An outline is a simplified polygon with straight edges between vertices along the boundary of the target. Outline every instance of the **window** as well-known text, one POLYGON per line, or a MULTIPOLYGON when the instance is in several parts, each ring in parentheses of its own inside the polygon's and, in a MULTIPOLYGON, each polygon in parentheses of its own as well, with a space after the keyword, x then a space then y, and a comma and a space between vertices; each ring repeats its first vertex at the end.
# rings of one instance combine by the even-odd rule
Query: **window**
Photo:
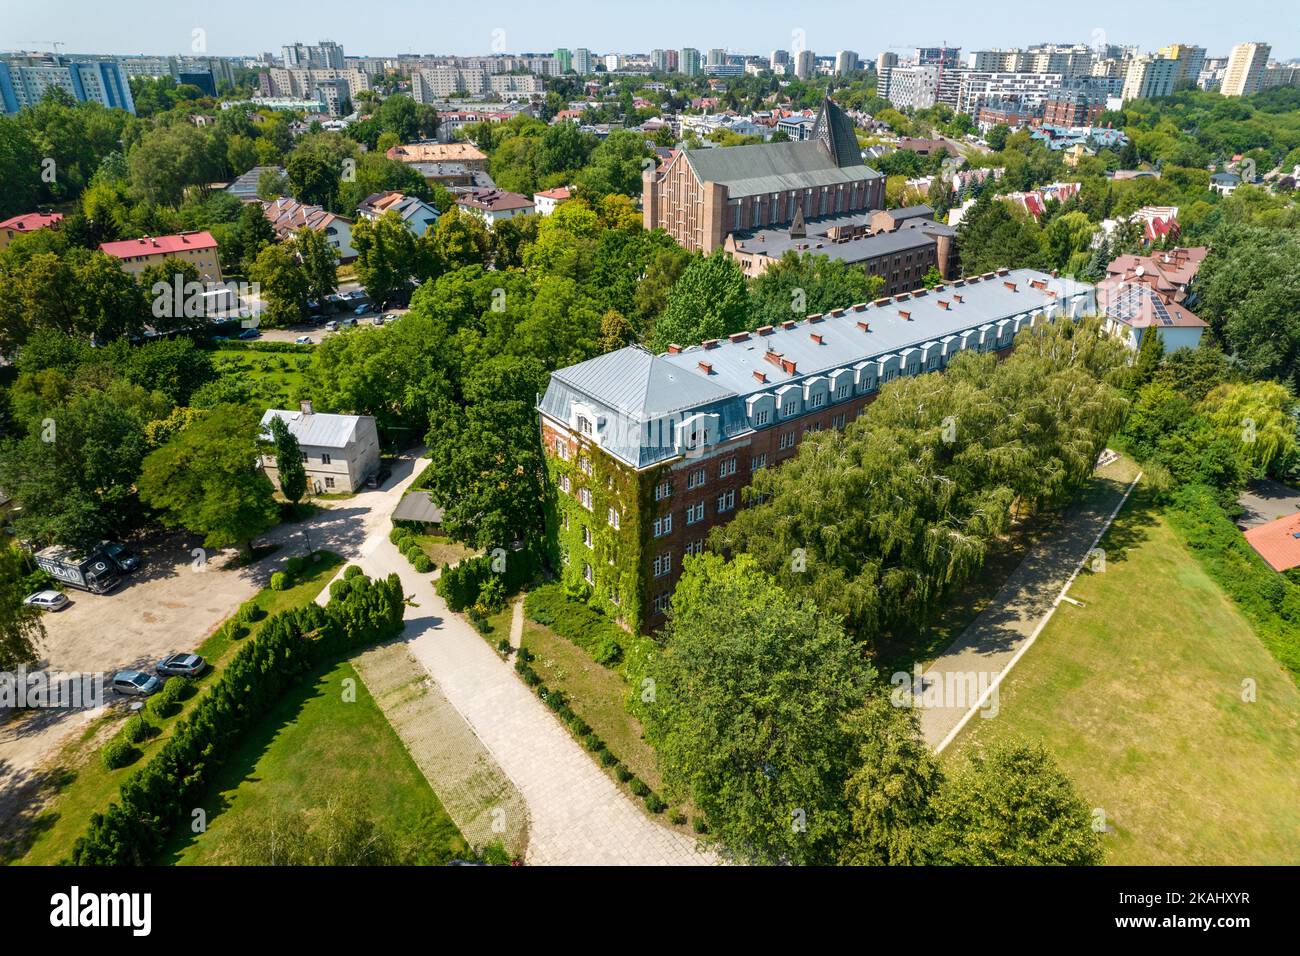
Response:
POLYGON ((583 528, 583 536, 584 544, 587 548, 591 548, 593 544, 593 539, 591 529, 585 525, 583 528))
POLYGON ((577 418, 577 425, 578 429, 582 434, 591 435, 593 431, 592 422, 584 416, 580 415, 577 418))
POLYGON ((592 474, 592 465, 589 456, 585 455, 581 455, 579 458, 579 467, 585 474, 590 475, 592 474))
POLYGON ((569 475, 561 475, 558 483, 561 490, 566 493, 571 493, 571 481, 569 475))
POLYGON ((672 527, 672 515, 670 514, 655 519, 653 523, 653 537, 660 537, 671 533, 672 527))
POLYGON ((335 481, 333 477, 325 477, 324 482, 324 486, 327 488, 331 488, 335 487, 335 481))
POLYGON ((592 508, 592 495, 590 489, 584 488, 579 489, 579 499, 582 505, 590 511, 592 508))
POLYGON ((785 450, 795 446, 796 437, 795 432, 792 431, 781 434, 779 441, 779 450, 785 450))
POLYGON ((321 457, 322 461, 322 465, 327 465, 331 464, 331 455, 327 453, 323 453, 321 457))
POLYGON ((557 439, 555 446, 556 453, 559 458, 566 461, 570 459, 570 449, 567 441, 561 439, 557 439))
POLYGON ((836 389, 836 401, 846 399, 850 396, 852 389, 852 384, 849 382, 844 382, 836 389))
POLYGON ((670 574, 672 569, 671 560, 671 552, 666 552, 655 557, 653 561, 653 576, 657 578, 670 574))
POLYGON ((699 555, 703 553, 704 547, 704 542, 702 538, 694 542, 687 545, 685 551, 686 555, 699 555))
POLYGON ((719 466, 719 478, 725 478, 736 473, 736 459, 733 457, 721 462, 719 466))
POLYGON ((846 419, 846 413, 840 413, 832 418, 831 426, 837 429, 842 429, 845 427, 846 419))
POLYGON ((927 361, 926 366, 927 370, 931 370, 935 369, 938 365, 938 355, 932 355, 927 361))
POLYGON ((608 510, 608 524, 616 530, 620 528, 620 516, 618 510, 611 506, 608 510))
POLYGON ((686 513, 686 522, 688 525, 696 523, 704 518, 705 510, 704 503, 700 502, 688 507, 686 513))
POLYGON ((304 465, 309 461, 308 457, 306 453, 301 453, 301 461, 304 465))
POLYGON ((594 584, 594 572, 590 564, 584 564, 583 575, 588 584, 594 584))
POLYGON ((825 393, 819 391, 810 396, 809 403, 808 402, 810 408, 814 409, 822 407, 825 403, 826 397, 825 393))
POLYGON ((706 479, 706 473, 704 468, 700 468, 689 473, 687 483, 688 489, 693 489, 702 485, 706 479))
POLYGON ((735 491, 731 490, 717 497, 716 509, 718 513, 724 513, 733 509, 735 505, 735 491))
POLYGON ((671 593, 659 594, 653 598, 652 605, 656 614, 664 614, 670 605, 671 597, 671 593))
POLYGON ((769 411, 765 408, 755 412, 754 417, 754 422, 755 426, 763 426, 768 424, 770 416, 769 411))
POLYGON ((751 458, 751 472, 759 470, 767 466, 767 455, 764 453, 751 458))
POLYGON ((792 400, 783 404, 781 411, 782 416, 787 417, 794 415, 797 410, 797 403, 792 400))
POLYGON ((672 485, 670 481, 665 481, 658 484, 655 489, 654 496, 654 500, 659 501, 665 499, 671 496, 672 492, 672 485))
POLYGON ((875 388, 876 382, 874 376, 866 375, 863 380, 863 390, 866 392, 872 392, 875 388))

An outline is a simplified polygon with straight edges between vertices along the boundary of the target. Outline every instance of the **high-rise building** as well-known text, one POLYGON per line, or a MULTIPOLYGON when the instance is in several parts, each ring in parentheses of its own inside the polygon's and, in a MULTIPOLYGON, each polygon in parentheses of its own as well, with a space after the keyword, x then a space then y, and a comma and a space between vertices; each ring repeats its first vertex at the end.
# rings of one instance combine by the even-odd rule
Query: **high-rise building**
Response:
POLYGON ((604 67, 607 72, 616 72, 620 66, 620 56, 617 54, 606 54, 603 58, 604 67))
POLYGON ((810 50, 800 50, 795 57, 795 74, 798 79, 807 79, 816 74, 817 70, 815 53, 810 50))
POLYGON ((1204 47, 1181 43, 1167 45, 1160 49, 1158 55, 1166 59, 1175 60, 1180 64, 1174 83, 1174 90, 1181 90, 1195 87, 1205 61, 1206 51, 1204 47))
POLYGON ((875 68, 878 74, 884 70, 892 68, 898 65, 899 59, 897 53, 886 51, 879 54, 876 61, 875 68))
POLYGON ((674 72, 676 67, 676 51, 661 49, 653 49, 650 55, 650 63, 652 72, 674 72))
POLYGON ((15 113, 38 102, 50 88, 60 87, 79 102, 96 102, 110 108, 118 108, 134 114, 135 108, 126 71, 119 64, 106 60, 81 60, 55 55, 30 57, 16 56, 0 60, 0 105, 5 113, 15 113))
POLYGON ((591 74, 594 70, 593 58, 590 50, 586 48, 575 48, 572 54, 572 65, 575 72, 579 75, 583 76, 591 74))
POLYGON ((772 70, 775 71, 790 64, 790 54, 788 50, 778 49, 771 52, 769 63, 772 70))
POLYGON ((712 48, 707 52, 706 66, 721 66, 727 64, 727 54, 725 49, 721 48, 712 48))
POLYGON ((678 65, 680 73, 687 76, 698 75, 701 71, 701 59, 700 50, 693 48, 682 48, 679 52, 679 61, 678 65))
POLYGON ((1168 96, 1173 93, 1180 66, 1180 61, 1157 56, 1143 55, 1129 61, 1121 96, 1124 101, 1135 99, 1147 99, 1168 96))
POLYGON ((345 58, 342 46, 334 41, 322 41, 314 45, 296 43, 282 47, 284 66, 290 69, 304 69, 313 68, 341 70, 345 68, 345 58))
POLYGON ((1229 96, 1251 95, 1259 90, 1271 50, 1268 44, 1256 42, 1248 42, 1234 46, 1230 54, 1220 90, 1223 95, 1229 96))
POLYGON ((946 67, 955 68, 959 66, 960 56, 960 48, 936 47, 929 48, 916 48, 914 56, 916 65, 938 65, 946 67))
POLYGON ((568 73, 573 68, 571 51, 567 48, 557 48, 554 52, 554 57, 558 64, 560 74, 568 73))
POLYGON ((858 55, 855 51, 847 50, 842 50, 837 53, 835 64, 835 73, 840 76, 844 76, 856 71, 859 67, 859 59, 858 55))

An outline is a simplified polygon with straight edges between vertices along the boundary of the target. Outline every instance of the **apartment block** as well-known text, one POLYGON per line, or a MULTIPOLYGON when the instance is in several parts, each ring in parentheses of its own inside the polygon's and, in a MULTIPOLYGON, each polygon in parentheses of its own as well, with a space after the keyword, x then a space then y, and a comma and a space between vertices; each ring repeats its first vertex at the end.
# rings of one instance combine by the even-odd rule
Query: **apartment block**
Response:
POLYGON ((1221 93, 1226 96, 1239 96, 1252 94, 1259 91, 1272 47, 1267 44, 1255 42, 1239 44, 1233 47, 1230 53, 1220 88, 1221 93))
POLYGON ((154 237, 147 236, 135 239, 102 243, 99 247, 101 251, 118 260, 124 270, 137 276, 147 268, 172 257, 195 265, 203 282, 222 282, 222 276, 218 254, 218 243, 207 230, 154 237))
POLYGON ((900 377, 942 370, 962 350, 1006 353, 1019 331, 1059 316, 1078 317, 1093 312, 1093 286, 1031 270, 1002 270, 928 290, 919 290, 685 347, 674 346, 659 356, 633 345, 554 372, 539 405, 542 439, 558 505, 555 523, 565 585, 587 592, 590 602, 637 631, 660 627, 685 556, 702 552, 710 529, 729 521, 745 504, 742 493, 756 471, 788 461, 810 431, 847 427, 877 395, 880 386, 900 377))
POLYGON ((59 87, 79 102, 96 102, 106 107, 121 109, 134 114, 135 108, 126 71, 117 63, 110 60, 77 60, 59 56, 17 56, 0 59, 0 106, 4 113, 12 114, 39 102, 48 89, 59 87))

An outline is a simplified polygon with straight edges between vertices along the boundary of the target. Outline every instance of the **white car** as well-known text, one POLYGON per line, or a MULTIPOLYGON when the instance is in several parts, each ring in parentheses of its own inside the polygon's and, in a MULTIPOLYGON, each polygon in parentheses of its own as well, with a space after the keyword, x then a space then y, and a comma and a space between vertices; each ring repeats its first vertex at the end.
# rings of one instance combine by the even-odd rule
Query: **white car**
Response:
POLYGON ((331 332, 337 330, 340 324, 335 320, 329 320, 324 325, 324 329, 331 332))
POLYGON ((43 610, 52 611, 60 610, 68 604, 69 600, 65 594, 55 590, 43 590, 30 595, 23 600, 25 605, 37 607, 43 610))
POLYGON ((310 335, 305 335, 295 338, 295 344, 313 344, 313 341, 310 335))

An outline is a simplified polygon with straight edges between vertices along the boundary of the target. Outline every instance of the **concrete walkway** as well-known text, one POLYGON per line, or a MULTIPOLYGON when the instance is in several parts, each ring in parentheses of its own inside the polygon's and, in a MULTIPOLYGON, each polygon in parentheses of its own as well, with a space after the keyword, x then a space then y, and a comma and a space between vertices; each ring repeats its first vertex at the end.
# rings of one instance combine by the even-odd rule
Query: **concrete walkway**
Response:
POLYGON ((924 671, 921 685, 929 696, 919 709, 921 731, 928 745, 940 752, 952 742, 968 720, 996 717, 997 689, 1004 675, 1034 641, 1061 600, 1068 585, 1086 561, 1136 480, 1137 470, 1131 461, 1121 458, 1097 470, 1092 481, 1101 483, 1100 491, 1067 509, 1054 533, 1032 547, 986 609, 968 627, 959 638, 924 671))
POLYGON ((519 598, 513 605, 512 612, 511 626, 509 640, 510 645, 517 651, 521 646, 522 635, 524 623, 524 616, 523 599, 519 598))

